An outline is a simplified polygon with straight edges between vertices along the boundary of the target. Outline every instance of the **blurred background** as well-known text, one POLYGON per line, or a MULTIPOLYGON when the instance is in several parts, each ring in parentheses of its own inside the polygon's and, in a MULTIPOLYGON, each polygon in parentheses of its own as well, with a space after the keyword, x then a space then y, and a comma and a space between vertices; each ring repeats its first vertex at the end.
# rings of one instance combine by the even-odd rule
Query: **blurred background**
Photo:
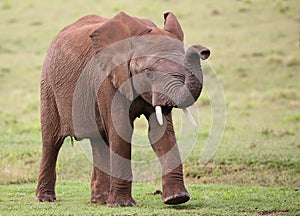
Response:
MULTIPOLYGON (((219 183, 223 184, 300 187, 300 134, 300 91, 299 8, 300 4, 298 0, 230 0, 226 1, 210 0, 201 1, 195 0, 177 1, 173 0, 159 1, 134 0, 120 1, 72 0, 74 1, 2 0, 0 6, 0 184, 36 182, 38 172, 41 149, 41 135, 39 117, 39 83, 41 67, 48 46, 57 33, 65 26, 88 14, 97 14, 110 18, 122 10, 132 16, 150 19, 160 27, 163 27, 163 12, 172 11, 176 15, 184 31, 186 44, 201 44, 209 48, 212 52, 209 63, 217 75, 223 87, 226 103, 226 126, 222 141, 215 155, 205 166, 200 163, 201 149, 210 133, 211 121, 211 105, 205 91, 196 105, 201 115, 201 129, 198 135, 199 139, 184 162, 185 177, 189 183, 219 183)), ((71 144, 70 139, 67 139, 61 150, 57 166, 58 180, 90 181, 92 166, 78 143, 71 144)), ((146 133, 147 127, 142 122, 136 125, 139 133, 146 133)), ((137 150, 133 152, 133 159, 138 160, 142 155, 137 150)))

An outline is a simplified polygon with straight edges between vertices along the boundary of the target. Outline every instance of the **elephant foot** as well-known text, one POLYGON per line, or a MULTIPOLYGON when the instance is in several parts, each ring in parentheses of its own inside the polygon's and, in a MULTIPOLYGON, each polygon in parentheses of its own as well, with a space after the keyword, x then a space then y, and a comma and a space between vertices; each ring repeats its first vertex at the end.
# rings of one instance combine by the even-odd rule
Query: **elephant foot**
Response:
POLYGON ((163 200, 164 204, 175 205, 175 204, 179 204, 187 202, 190 198, 190 197, 189 193, 185 192, 180 192, 174 195, 170 196, 169 196, 165 198, 163 198, 163 200))
POLYGON ((37 188, 36 191, 36 199, 40 202, 55 202, 56 200, 55 192, 52 186, 50 190, 49 187, 46 187, 45 184, 39 183, 37 188))
POLYGON ((35 194, 36 196, 36 200, 40 202, 54 202, 56 201, 55 188, 55 179, 51 178, 52 181, 47 181, 47 183, 43 183, 45 182, 41 180, 39 180, 36 190, 35 194))
POLYGON ((94 166, 94 167, 91 184, 91 202, 94 203, 105 204, 109 196, 110 180, 110 179, 109 175, 108 175, 96 166, 94 166))
POLYGON ((109 194, 110 193, 106 192, 101 194, 95 195, 97 194, 92 194, 91 201, 93 203, 106 204, 109 194))
POLYGON ((135 201, 132 197, 128 196, 130 197, 125 197, 121 196, 123 197, 116 197, 118 198, 110 197, 107 201, 107 206, 110 207, 128 207, 135 206, 136 202, 135 201))
POLYGON ((190 199, 190 195, 186 190, 184 186, 185 185, 173 185, 169 184, 169 185, 163 187, 163 190, 162 199, 165 205, 166 204, 172 205, 184 203, 186 202, 190 199))
POLYGON ((41 195, 37 195, 36 198, 39 202, 56 202, 56 198, 55 195, 49 194, 39 194, 41 195))

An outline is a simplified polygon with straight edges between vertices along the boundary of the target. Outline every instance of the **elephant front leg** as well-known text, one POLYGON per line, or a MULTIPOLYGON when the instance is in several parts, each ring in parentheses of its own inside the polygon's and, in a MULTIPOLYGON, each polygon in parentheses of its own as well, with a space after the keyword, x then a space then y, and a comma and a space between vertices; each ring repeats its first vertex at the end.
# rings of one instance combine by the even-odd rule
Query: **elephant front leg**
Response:
MULTIPOLYGON (((131 158, 131 143, 126 141, 125 142, 126 138, 121 138, 117 133, 113 133, 113 135, 110 135, 110 150, 111 148, 110 155, 110 176, 111 174, 110 183, 110 192, 109 197, 107 201, 107 206, 111 207, 124 206, 135 206, 135 201, 132 197, 132 181, 131 158)), ((130 141, 132 132, 129 132, 130 136, 130 141)))
POLYGON ((190 196, 186 189, 184 185, 183 173, 181 160, 174 132, 172 120, 171 113, 166 116, 166 120, 163 126, 159 125, 154 115, 149 118, 149 138, 153 148, 159 160, 162 167, 162 186, 163 190, 162 195, 163 202, 166 204, 178 204, 187 202, 190 198, 190 196))
POLYGON ((93 171, 91 183, 91 202, 96 203, 106 203, 107 200, 109 195, 110 182, 110 178, 109 174, 110 170, 110 155, 109 147, 105 142, 103 139, 99 138, 100 139, 91 139, 92 150, 93 154, 93 171))
POLYGON ((109 195, 106 203, 108 207, 127 206, 134 206, 135 202, 132 196, 132 181, 131 158, 131 141, 133 130, 133 120, 129 113, 129 109, 131 105, 131 101, 127 100, 121 93, 113 88, 110 82, 102 82, 101 89, 98 93, 98 102, 97 102, 101 116, 101 121, 109 144, 110 166, 110 184, 109 195))

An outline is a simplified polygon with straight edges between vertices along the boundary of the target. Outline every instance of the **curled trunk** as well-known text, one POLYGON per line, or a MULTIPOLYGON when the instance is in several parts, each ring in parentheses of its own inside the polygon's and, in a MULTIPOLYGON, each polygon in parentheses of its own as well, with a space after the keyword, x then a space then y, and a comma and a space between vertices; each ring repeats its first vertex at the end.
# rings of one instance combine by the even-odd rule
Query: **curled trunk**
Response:
MULTIPOLYGON (((177 107, 182 108, 187 117, 191 123, 195 126, 197 126, 197 124, 188 110, 187 107, 192 105, 199 97, 202 90, 203 84, 203 76, 201 67, 200 58, 204 60, 208 58, 210 54, 210 50, 206 48, 199 45, 195 45, 189 48, 186 52, 184 62, 185 70, 185 80, 184 85, 179 88, 175 97, 176 99, 175 103, 177 107)), ((155 106, 157 120, 160 125, 163 125, 162 111, 160 106, 155 106)))
POLYGON ((202 90, 203 84, 203 76, 201 67, 200 58, 204 60, 208 58, 210 54, 210 51, 206 48, 199 45, 195 45, 190 47, 189 47, 185 55, 185 60, 184 65, 186 70, 185 81, 184 86, 183 86, 179 89, 178 96, 178 107, 183 108, 181 107, 186 107, 190 106, 196 101, 200 94, 202 90))

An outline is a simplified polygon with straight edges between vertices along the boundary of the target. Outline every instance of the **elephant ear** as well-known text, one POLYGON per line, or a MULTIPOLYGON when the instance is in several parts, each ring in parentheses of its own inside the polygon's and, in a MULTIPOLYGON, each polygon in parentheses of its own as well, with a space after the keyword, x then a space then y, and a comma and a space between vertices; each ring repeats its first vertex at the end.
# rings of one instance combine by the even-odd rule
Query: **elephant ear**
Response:
MULTIPOLYGON (((107 69, 109 69, 109 77, 114 87, 118 89, 124 95, 130 100, 134 100, 134 94, 133 87, 130 82, 123 83, 128 80, 131 76, 128 64, 128 62, 131 58, 133 49, 130 40, 124 40, 135 36, 142 35, 146 33, 151 31, 151 28, 147 26, 141 22, 137 19, 126 14, 121 12, 105 23, 93 32, 90 36, 92 43, 92 47, 94 51, 95 55, 101 51, 108 50, 108 52, 102 52, 110 55, 111 56, 106 56, 109 61, 107 69)), ((101 58, 102 51, 99 57, 101 58)))
POLYGON ((180 25, 176 17, 173 13, 169 12, 168 12, 164 14, 164 20, 165 18, 164 25, 164 30, 169 32, 175 36, 175 37, 181 41, 183 41, 184 37, 184 34, 180 25))

